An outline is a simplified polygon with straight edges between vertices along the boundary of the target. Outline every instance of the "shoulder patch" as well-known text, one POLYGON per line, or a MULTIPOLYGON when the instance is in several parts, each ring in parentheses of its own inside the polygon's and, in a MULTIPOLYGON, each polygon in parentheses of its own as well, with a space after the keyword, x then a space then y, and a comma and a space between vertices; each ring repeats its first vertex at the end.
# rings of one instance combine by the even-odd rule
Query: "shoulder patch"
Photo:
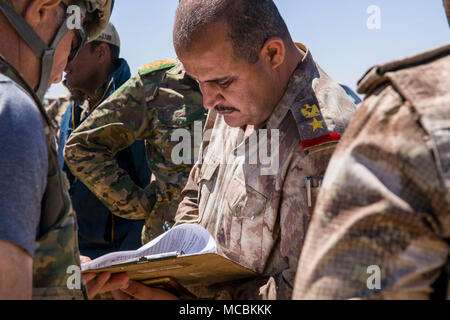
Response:
POLYGON ((297 103, 292 110, 297 122, 297 124, 301 138, 301 145, 304 150, 322 145, 339 141, 342 133, 330 131, 320 109, 318 102, 314 99, 308 103, 304 102, 297 103))
POLYGON ((167 60, 161 60, 153 62, 144 66, 139 69, 139 74, 142 76, 157 71, 174 67, 176 63, 176 59, 169 59, 167 60))

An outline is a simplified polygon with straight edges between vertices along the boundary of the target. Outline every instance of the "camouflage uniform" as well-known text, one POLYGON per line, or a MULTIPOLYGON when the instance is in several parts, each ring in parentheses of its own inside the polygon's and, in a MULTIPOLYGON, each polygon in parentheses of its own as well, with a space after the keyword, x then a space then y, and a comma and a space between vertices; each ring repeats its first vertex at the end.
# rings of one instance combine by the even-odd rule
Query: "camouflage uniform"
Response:
POLYGON ((62 119, 65 112, 71 101, 69 96, 65 95, 62 95, 55 99, 49 98, 44 106, 49 116, 52 123, 53 128, 56 139, 58 142, 60 129, 62 119))
POLYGON ((72 290, 67 287, 68 277, 67 268, 71 266, 80 266, 80 261, 76 231, 76 221, 68 193, 68 181, 59 168, 57 158, 55 140, 48 115, 33 91, 22 77, 4 58, 0 56, 0 73, 5 75, 24 88, 33 99, 41 112, 45 129, 48 157, 47 186, 42 201, 40 223, 36 241, 36 249, 33 261, 33 299, 82 299, 86 297, 84 285, 80 290, 72 290))
MULTIPOLYGON (((268 129, 269 141, 279 131, 279 147, 271 155, 272 164, 278 161, 279 167, 270 175, 263 171, 268 168, 260 162, 251 165, 251 159, 257 151, 250 143, 254 138, 262 139, 261 132, 255 132, 246 139, 241 128, 231 128, 225 123, 224 118, 212 110, 209 114, 205 129, 205 138, 202 144, 198 163, 194 166, 183 194, 184 198, 177 212, 176 223, 198 223, 207 229, 216 240, 218 253, 261 274, 258 279, 243 283, 191 289, 199 296, 204 298, 263 299, 290 299, 299 255, 320 182, 336 144, 353 114, 355 107, 343 89, 320 69, 305 46, 297 44, 304 52, 303 59, 291 76, 286 92, 262 129, 268 129), (240 145, 246 145, 246 155, 234 156, 234 149, 240 145), (312 178, 312 189, 305 188, 306 178, 312 178), (213 128, 213 132, 209 142, 206 134, 213 128)), ((276 141, 268 143, 270 149, 276 141)), ((264 142, 260 148, 268 148, 264 142)))
POLYGON ((56 141, 60 141, 59 140, 61 125, 62 120, 67 109, 74 100, 80 103, 84 102, 88 98, 83 93, 77 90, 72 89, 68 87, 65 81, 63 81, 63 84, 70 93, 69 95, 62 95, 55 99, 53 98, 49 98, 44 106, 49 116, 53 126, 53 129, 55 133, 56 141))
POLYGON ((370 70, 359 83, 359 92, 367 94, 367 98, 357 112, 330 163, 300 260, 293 298, 298 299, 336 299, 359 298, 388 299, 419 299, 444 296, 449 277, 450 192, 450 44, 420 55, 378 66, 370 70), (378 274, 380 281, 378 287, 376 279, 378 274))
POLYGON ((187 75, 181 63, 177 59, 154 62, 142 68, 137 75, 129 80, 94 111, 73 133, 68 140, 65 150, 66 163, 73 173, 117 216, 129 219, 147 219, 143 232, 143 243, 147 242, 163 232, 164 221, 172 222, 181 197, 181 189, 185 186, 192 164, 174 164, 172 160, 172 148, 180 142, 171 141, 172 134, 178 129, 188 129, 192 135, 194 128, 194 121, 201 121, 205 119, 206 113, 202 105, 202 97, 197 83, 187 75), (130 146, 136 140, 145 140, 149 167, 153 174, 152 181, 148 187, 143 190, 136 185, 125 171, 119 168, 113 158, 117 152, 130 146))

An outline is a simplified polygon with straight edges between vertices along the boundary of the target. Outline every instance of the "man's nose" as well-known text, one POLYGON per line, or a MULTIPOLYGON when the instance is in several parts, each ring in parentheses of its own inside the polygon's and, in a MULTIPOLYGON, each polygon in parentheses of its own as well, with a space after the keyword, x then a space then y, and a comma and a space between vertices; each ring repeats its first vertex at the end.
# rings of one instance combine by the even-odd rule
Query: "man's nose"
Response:
POLYGON ((70 72, 71 67, 71 63, 73 62, 70 62, 66 63, 66 65, 64 71, 66 73, 70 72))
POLYGON ((223 97, 218 89, 214 88, 214 84, 206 83, 202 84, 200 84, 200 89, 202 93, 203 97, 203 102, 204 108, 209 110, 212 109, 219 104, 224 100, 223 97))
POLYGON ((49 89, 51 85, 54 84, 60 83, 62 80, 62 73, 60 73, 53 78, 51 80, 48 86, 49 89))

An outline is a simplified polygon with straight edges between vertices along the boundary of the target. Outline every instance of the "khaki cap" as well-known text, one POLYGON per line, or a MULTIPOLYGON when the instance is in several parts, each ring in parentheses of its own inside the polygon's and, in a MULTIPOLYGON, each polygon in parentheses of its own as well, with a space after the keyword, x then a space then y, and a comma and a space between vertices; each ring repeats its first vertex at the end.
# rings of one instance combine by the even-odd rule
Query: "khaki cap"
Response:
POLYGON ((95 40, 95 41, 99 41, 111 44, 120 48, 120 38, 118 33, 116 29, 113 24, 110 21, 107 26, 102 32, 95 40))

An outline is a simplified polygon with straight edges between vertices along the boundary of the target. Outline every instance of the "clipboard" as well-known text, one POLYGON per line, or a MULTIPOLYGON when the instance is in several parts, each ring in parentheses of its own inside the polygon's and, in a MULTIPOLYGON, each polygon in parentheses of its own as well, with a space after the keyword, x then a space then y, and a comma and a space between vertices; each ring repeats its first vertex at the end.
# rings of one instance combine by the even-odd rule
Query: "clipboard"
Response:
POLYGON ((126 272, 132 280, 138 281, 147 285, 156 285, 183 293, 191 287, 202 286, 207 286, 220 283, 224 283, 236 280, 241 280, 257 277, 257 273, 216 253, 210 253, 186 255, 182 255, 172 252, 159 255, 158 257, 150 256, 140 258, 135 261, 127 261, 123 263, 104 268, 92 270, 86 270, 81 273, 99 273, 104 272, 117 273, 126 272))

